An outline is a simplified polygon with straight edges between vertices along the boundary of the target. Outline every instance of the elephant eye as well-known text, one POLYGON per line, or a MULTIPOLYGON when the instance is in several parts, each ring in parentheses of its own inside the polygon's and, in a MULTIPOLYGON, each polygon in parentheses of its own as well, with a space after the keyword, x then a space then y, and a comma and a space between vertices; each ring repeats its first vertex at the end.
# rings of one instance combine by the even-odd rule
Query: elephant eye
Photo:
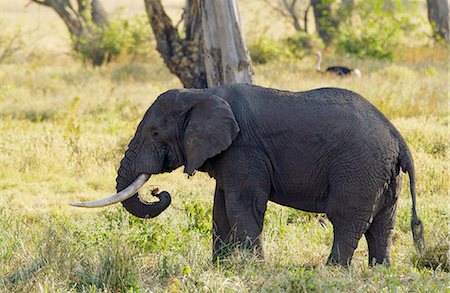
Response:
POLYGON ((153 131, 152 135, 154 136, 158 136, 159 135, 158 131, 153 131))

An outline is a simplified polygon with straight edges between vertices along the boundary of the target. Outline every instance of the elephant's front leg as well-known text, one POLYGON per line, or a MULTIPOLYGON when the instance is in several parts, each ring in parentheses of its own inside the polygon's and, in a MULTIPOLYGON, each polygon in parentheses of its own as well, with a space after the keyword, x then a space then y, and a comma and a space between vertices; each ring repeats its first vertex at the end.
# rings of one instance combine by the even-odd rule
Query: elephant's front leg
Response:
POLYGON ((264 216, 267 204, 268 196, 267 192, 255 192, 245 194, 244 191, 230 191, 225 193, 222 188, 216 186, 214 199, 213 218, 213 260, 226 256, 237 246, 242 246, 256 251, 260 257, 264 257, 262 238, 262 232, 264 216))
POLYGON ((266 210, 268 198, 268 193, 259 190, 251 189, 245 189, 240 191, 233 191, 225 192, 225 205, 228 221, 231 228, 230 237, 232 247, 235 246, 251 250, 257 253, 259 257, 263 258, 264 256, 262 234, 264 215, 266 210))
POLYGON ((227 249, 230 245, 230 240, 231 228, 227 217, 225 204, 224 191, 217 184, 214 197, 213 216, 213 262, 218 258, 220 258, 227 254, 227 249))
POLYGON ((264 155, 254 150, 246 149, 228 152, 221 158, 220 165, 219 176, 216 177, 217 181, 214 203, 213 219, 214 225, 214 258, 226 255, 236 246, 248 248, 256 251, 263 258, 262 235, 264 217, 270 192, 270 175, 264 155))

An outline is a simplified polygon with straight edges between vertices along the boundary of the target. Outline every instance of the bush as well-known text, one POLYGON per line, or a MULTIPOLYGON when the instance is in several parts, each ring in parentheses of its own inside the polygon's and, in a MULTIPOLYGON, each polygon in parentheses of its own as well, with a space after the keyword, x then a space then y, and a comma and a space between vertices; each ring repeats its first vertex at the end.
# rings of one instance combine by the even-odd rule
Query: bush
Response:
POLYGON ((280 58, 282 50, 277 43, 273 40, 260 36, 252 43, 248 47, 253 64, 265 64, 269 62, 280 58))
POLYGON ((290 36, 283 40, 286 50, 285 52, 288 58, 301 59, 306 55, 309 54, 315 50, 319 48, 323 47, 323 45, 319 39, 312 36, 304 32, 298 32, 295 34, 290 36))
POLYGON ((342 22, 340 28, 340 33, 337 45, 339 50, 362 58, 368 57, 378 59, 392 60, 394 56, 394 51, 401 43, 402 37, 407 30, 412 31, 415 27, 412 23, 411 11, 406 11, 404 5, 401 1, 397 0, 383 1, 385 0, 369 0, 358 3, 354 10, 356 14, 353 18, 349 18, 342 22))
POLYGON ((133 61, 138 59, 147 57, 152 51, 152 34, 149 26, 143 16, 136 16, 132 18, 120 18, 111 22, 103 28, 94 27, 91 34, 72 38, 73 45, 77 53, 82 60, 90 62, 94 65, 100 65, 111 61, 120 56, 133 61))
POLYGON ((319 48, 323 47, 322 43, 319 39, 304 32, 298 32, 289 36, 279 42, 261 36, 248 46, 253 63, 258 64, 264 64, 281 59, 296 60, 301 59, 306 55, 319 48))

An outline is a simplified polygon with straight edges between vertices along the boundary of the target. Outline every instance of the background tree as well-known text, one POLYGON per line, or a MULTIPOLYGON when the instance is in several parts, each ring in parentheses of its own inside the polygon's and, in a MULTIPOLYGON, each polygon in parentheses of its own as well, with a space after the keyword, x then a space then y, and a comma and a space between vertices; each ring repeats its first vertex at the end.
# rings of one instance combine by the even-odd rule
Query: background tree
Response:
POLYGON ((264 2, 280 15, 284 17, 290 21, 296 31, 308 32, 308 13, 311 6, 310 0, 304 1, 300 0, 280 0, 278 1, 264 0, 264 2))
POLYGON ((433 36, 435 40, 440 41, 444 40, 445 42, 450 43, 450 0, 427 0, 428 12, 428 18, 433 30, 433 36))
POLYGON ((351 20, 353 10, 355 6, 355 1, 353 0, 342 0, 341 4, 340 5, 337 9, 336 16, 339 20, 343 21, 344 20, 351 20))
POLYGON ((74 3, 69 0, 31 0, 32 2, 52 8, 62 19, 69 31, 75 51, 79 52, 92 62, 93 65, 100 65, 109 60, 108 52, 101 46, 95 46, 95 41, 101 39, 103 35, 104 28, 108 23, 108 16, 100 1, 96 0, 92 0, 88 1, 84 0, 78 0, 74 3))
POLYGON ((336 16, 332 6, 335 0, 311 0, 312 5, 315 19, 316 29, 320 37, 326 45, 330 45, 334 39, 337 30, 339 25, 339 20, 336 16))
POLYGON ((338 7, 334 0, 280 0, 275 2, 268 0, 264 0, 272 9, 290 21, 297 32, 309 33, 308 22, 308 17, 309 9, 313 6, 314 18, 317 32, 325 45, 329 45, 334 40, 340 21, 340 20, 349 18, 354 5, 354 0, 343 0, 338 7))

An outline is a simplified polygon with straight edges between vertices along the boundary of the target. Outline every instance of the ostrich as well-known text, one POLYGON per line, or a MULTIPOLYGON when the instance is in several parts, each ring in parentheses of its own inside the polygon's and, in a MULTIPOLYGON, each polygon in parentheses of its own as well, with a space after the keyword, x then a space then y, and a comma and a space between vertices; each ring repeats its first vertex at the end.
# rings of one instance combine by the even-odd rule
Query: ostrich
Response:
POLYGON ((316 56, 317 56, 316 71, 320 73, 328 73, 336 75, 342 77, 344 77, 352 75, 356 77, 361 77, 361 73, 359 69, 351 69, 347 67, 341 66, 332 66, 327 68, 325 72, 322 71, 320 67, 322 59, 322 55, 320 51, 317 51, 316 56))

